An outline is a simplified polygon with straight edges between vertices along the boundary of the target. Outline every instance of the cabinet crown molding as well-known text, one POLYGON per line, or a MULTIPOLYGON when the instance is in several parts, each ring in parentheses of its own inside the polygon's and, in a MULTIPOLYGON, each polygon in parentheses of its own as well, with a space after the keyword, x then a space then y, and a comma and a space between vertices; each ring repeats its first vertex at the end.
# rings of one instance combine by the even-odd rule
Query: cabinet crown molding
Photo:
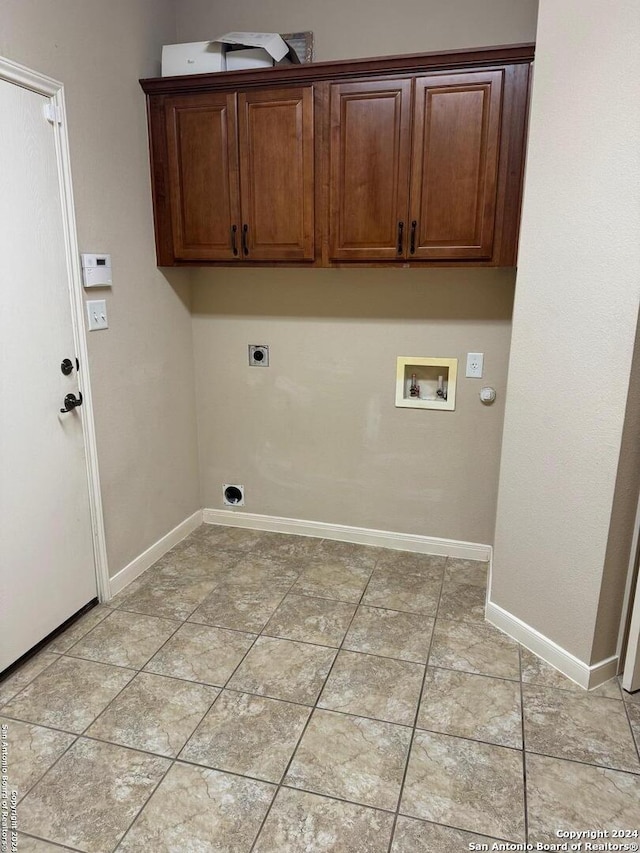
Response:
POLYGON ((140 84, 147 95, 163 95, 263 86, 301 85, 305 83, 337 79, 362 78, 370 75, 378 77, 387 74, 410 74, 426 71, 459 70, 509 64, 531 63, 534 59, 535 43, 522 44, 411 54, 405 54, 347 60, 336 60, 287 66, 193 75, 141 79, 140 84))

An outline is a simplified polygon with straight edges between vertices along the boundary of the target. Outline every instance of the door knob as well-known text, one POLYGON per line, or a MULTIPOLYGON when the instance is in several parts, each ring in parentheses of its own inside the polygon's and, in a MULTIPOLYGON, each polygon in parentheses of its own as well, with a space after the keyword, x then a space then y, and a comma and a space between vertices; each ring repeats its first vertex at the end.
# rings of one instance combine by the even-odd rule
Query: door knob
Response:
POLYGON ((60 409, 60 413, 65 413, 71 411, 75 408, 81 406, 83 402, 82 394, 80 391, 77 399, 73 393, 67 394, 64 399, 64 406, 66 407, 60 409))

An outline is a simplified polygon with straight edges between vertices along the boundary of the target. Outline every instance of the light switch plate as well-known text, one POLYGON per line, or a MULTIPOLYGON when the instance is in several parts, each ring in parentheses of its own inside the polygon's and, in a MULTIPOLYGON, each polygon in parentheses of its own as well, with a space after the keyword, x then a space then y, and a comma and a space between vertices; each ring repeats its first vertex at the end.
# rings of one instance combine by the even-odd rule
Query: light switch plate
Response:
POLYGON ((107 329, 108 327, 108 322, 106 304, 106 300, 87 300, 86 305, 88 320, 88 327, 89 331, 107 329))

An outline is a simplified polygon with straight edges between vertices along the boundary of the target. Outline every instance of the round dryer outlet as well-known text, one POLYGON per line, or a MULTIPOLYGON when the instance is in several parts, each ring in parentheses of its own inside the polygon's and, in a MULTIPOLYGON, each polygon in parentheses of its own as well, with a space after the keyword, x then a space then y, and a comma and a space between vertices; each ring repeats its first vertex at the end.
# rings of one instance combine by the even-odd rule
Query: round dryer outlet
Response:
POLYGON ((244 506, 245 502, 244 485, 228 484, 224 484, 223 489, 223 504, 230 506, 244 506))

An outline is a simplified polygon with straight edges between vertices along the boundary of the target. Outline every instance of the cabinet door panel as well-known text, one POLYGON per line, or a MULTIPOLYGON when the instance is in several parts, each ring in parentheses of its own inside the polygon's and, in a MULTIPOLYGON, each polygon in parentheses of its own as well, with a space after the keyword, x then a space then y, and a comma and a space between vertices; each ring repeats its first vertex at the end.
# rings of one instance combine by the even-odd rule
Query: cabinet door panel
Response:
POLYGON ((332 85, 330 100, 331 122, 330 157, 330 255, 332 259, 359 260, 402 257, 406 243, 406 225, 409 185, 411 80, 373 81, 332 85), (404 224, 404 243, 399 253, 399 222, 404 224))
POLYGON ((241 93, 238 95, 241 180, 241 202, 243 226, 247 226, 245 241, 248 254, 242 252, 246 260, 314 260, 314 161, 313 138, 313 91, 311 87, 241 93))
POLYGON ((233 260, 231 230, 233 225, 240 227, 235 104, 235 95, 217 94, 179 96, 166 100, 166 111, 170 198, 175 257, 181 260, 233 260))
POLYGON ((410 213, 411 227, 416 222, 413 258, 440 259, 489 259, 492 255, 495 217, 501 117, 503 71, 479 72, 423 77, 416 80, 410 213))

